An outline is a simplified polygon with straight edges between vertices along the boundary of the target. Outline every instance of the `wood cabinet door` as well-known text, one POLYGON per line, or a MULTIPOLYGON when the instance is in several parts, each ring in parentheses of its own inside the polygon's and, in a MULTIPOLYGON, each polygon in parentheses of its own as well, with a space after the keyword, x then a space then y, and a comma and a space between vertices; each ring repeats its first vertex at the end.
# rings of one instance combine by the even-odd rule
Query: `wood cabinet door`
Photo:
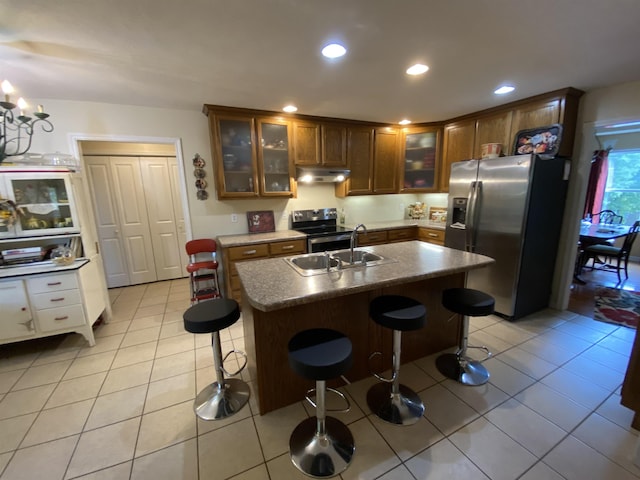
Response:
POLYGON ((353 195, 364 195, 372 193, 373 179, 373 151, 374 133, 373 128, 367 128, 349 127, 347 133, 347 166, 350 170, 350 175, 346 181, 336 185, 336 195, 341 197, 353 195))
POLYGON ((442 162, 440 176, 440 190, 444 192, 448 192, 450 172, 450 166, 453 162, 472 159, 475 139, 475 129, 476 123, 474 119, 462 122, 446 125, 444 131, 443 161, 442 162))
POLYGON ((439 164, 439 148, 441 136, 441 128, 427 127, 424 128, 413 128, 403 129, 401 144, 401 152, 398 167, 399 185, 398 189, 399 193, 437 192, 439 164))
POLYGON ((389 128, 375 129, 374 146, 374 167, 373 192, 377 194, 383 194, 396 193, 397 189, 397 177, 399 150, 398 139, 399 135, 397 130, 389 128))
POLYGON ((513 118, 510 136, 510 147, 508 151, 512 154, 513 148, 513 143, 517 133, 522 130, 542 127, 560 122, 561 104, 561 98, 555 98, 553 99, 530 103, 516 108, 513 112, 513 118))
POLYGON ((510 135, 513 113, 511 110, 486 117, 479 118, 476 123, 476 128, 473 157, 480 158, 481 154, 481 145, 488 143, 500 143, 502 146, 502 150, 505 155, 509 155, 512 153, 513 139, 510 135))
POLYGON ((294 152, 296 165, 310 165, 312 166, 321 164, 320 147, 320 125, 315 123, 305 122, 294 122, 293 127, 294 152))
POLYGON ((346 152, 346 127, 337 125, 322 125, 322 165, 340 167, 345 168, 347 163, 346 152))

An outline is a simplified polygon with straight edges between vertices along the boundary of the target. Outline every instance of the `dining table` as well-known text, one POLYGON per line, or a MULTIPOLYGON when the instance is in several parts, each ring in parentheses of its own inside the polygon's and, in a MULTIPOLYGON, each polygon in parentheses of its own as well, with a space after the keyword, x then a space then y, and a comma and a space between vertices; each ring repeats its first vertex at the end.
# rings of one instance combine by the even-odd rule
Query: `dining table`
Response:
POLYGON ((584 255, 584 248, 591 245, 602 244, 609 240, 620 238, 628 235, 631 225, 614 224, 582 223, 581 225, 579 238, 580 242, 576 262, 576 266, 574 274, 574 280, 581 284, 587 283, 579 276, 583 267, 587 260, 584 255))

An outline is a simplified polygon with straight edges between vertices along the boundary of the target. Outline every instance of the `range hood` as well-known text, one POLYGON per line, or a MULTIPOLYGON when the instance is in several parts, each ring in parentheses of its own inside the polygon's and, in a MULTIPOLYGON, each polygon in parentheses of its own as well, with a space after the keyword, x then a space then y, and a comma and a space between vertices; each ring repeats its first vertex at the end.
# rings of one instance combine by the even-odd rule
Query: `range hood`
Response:
POLYGON ((321 183, 340 182, 345 180, 350 175, 350 170, 346 169, 326 167, 297 167, 296 179, 300 182, 305 183, 321 183))

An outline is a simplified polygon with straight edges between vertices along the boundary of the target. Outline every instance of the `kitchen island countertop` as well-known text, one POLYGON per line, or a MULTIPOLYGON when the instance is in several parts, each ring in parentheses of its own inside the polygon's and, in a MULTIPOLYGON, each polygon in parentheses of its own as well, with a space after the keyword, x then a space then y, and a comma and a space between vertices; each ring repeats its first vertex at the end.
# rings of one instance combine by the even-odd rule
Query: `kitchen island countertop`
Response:
POLYGON ((483 267, 494 262, 491 258, 418 241, 410 241, 397 243, 364 247, 367 250, 392 260, 392 262, 375 266, 349 268, 305 277, 301 275, 282 258, 274 258, 238 263, 236 267, 245 291, 247 300, 252 307, 265 312, 365 291, 464 272, 469 270, 483 267))

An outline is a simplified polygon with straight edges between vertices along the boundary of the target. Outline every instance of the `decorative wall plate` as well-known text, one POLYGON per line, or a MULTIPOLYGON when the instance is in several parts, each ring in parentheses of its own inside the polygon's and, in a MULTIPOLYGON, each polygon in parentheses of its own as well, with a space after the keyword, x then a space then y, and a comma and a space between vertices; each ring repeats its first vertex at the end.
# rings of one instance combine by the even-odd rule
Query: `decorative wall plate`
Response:
POLYGON ((206 176, 206 172, 204 169, 200 168, 196 168, 194 171, 194 176, 197 178, 201 179, 205 177, 206 176))
POLYGON ((208 199, 209 196, 207 191, 205 190, 198 190, 197 193, 197 199, 200 200, 204 200, 208 199))
POLYGON ((198 178, 195 182, 195 184, 196 188, 201 190, 206 189, 207 185, 207 181, 201 178, 198 178))
POLYGON ((193 159, 192 162, 193 162, 193 166, 197 168, 203 168, 206 164, 205 160, 198 154, 196 154, 193 159))

